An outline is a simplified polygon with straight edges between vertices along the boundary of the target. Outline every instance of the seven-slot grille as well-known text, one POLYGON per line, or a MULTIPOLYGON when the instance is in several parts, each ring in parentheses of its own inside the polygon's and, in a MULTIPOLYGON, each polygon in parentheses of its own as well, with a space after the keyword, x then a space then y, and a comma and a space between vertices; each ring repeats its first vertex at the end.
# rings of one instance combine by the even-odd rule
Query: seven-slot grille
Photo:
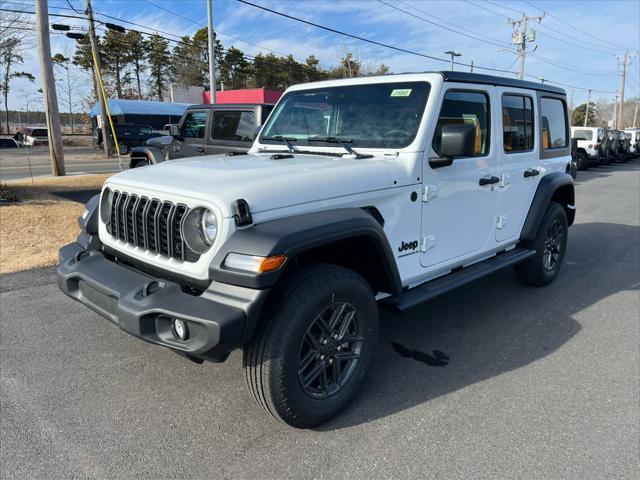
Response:
POLYGON ((190 209, 185 205, 174 203, 123 192, 113 191, 110 219, 106 227, 110 235, 131 245, 165 256, 188 262, 194 262, 198 260, 200 255, 190 250, 182 238, 181 223, 190 209))

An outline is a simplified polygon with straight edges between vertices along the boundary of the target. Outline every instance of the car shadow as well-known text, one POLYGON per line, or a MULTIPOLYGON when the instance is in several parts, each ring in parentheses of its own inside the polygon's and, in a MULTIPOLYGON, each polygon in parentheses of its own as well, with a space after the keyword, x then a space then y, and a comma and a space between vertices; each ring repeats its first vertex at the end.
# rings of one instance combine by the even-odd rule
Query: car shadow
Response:
POLYGON ((344 412, 317 429, 323 431, 345 428, 388 416, 533 363, 552 354, 580 333, 581 326, 573 317, 583 310, 605 298, 623 290, 638 290, 640 285, 640 227, 605 223, 585 223, 570 228, 568 252, 560 275, 553 284, 542 288, 526 287, 517 282, 511 269, 505 270, 434 300, 403 314, 397 314, 381 308, 381 344, 361 393, 344 412), (610 249, 611 242, 621 248, 610 249))
POLYGON ((613 172, 620 171, 638 171, 640 164, 640 157, 636 157, 628 160, 627 162, 621 163, 613 163, 606 165, 591 166, 587 169, 578 171, 575 182, 579 184, 596 178, 609 177, 613 172))

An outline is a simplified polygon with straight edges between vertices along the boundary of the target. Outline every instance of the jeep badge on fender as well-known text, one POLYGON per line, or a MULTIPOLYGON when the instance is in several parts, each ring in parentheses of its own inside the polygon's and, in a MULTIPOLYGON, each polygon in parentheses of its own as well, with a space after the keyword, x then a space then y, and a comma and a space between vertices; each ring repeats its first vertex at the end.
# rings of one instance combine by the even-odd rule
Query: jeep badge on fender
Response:
POLYGON ((403 241, 398 249, 399 253, 400 252, 408 250, 415 250, 418 246, 418 241, 414 241, 407 243, 403 241))
MULTIPOLYGON (((57 282, 64 293, 105 317, 127 333, 172 350, 196 362, 223 362, 233 350, 242 349, 249 393, 271 416, 294 427, 309 428, 325 422, 349 404, 363 382, 378 343, 378 302, 402 312, 460 285, 510 265, 519 279, 528 285, 543 286, 556 279, 567 249, 567 230, 575 218, 574 190, 565 91, 552 85, 470 73, 446 71, 324 81, 293 86, 283 94, 246 155, 203 155, 120 172, 107 179, 100 196, 92 197, 80 222, 81 231, 75 242, 60 248, 57 282), (243 202, 243 222, 237 221, 237 203, 243 202)), ((211 121, 192 126, 210 139, 211 121)))

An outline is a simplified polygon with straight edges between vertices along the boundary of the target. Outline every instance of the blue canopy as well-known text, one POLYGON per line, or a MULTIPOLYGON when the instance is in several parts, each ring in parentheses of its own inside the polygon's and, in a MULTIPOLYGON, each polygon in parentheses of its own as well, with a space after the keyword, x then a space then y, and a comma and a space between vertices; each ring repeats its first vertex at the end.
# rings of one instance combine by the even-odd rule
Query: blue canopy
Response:
MULTIPOLYGON (((108 99, 108 104, 111 116, 132 114, 130 115, 164 115, 181 116, 190 104, 178 103, 172 103, 156 101, 130 100, 120 99, 108 99)), ((89 117, 94 117, 100 113, 100 108, 98 103, 89 112, 89 117)))

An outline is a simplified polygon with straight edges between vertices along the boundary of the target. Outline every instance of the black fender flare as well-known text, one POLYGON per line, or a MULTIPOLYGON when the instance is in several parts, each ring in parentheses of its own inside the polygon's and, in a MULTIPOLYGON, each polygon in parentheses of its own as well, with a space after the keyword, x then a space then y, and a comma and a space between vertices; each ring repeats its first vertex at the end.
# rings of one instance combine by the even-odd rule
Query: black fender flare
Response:
POLYGON ((149 146, 139 146, 131 148, 130 157, 130 168, 134 168, 134 162, 139 159, 143 157, 147 159, 150 164, 157 164, 165 161, 165 157, 161 148, 149 146))
POLYGON ((561 204, 567 214, 568 224, 572 225, 575 218, 575 195, 573 179, 569 173, 555 171, 542 177, 539 183, 524 224, 520 238, 522 240, 532 240, 536 235, 538 228, 551 201, 556 201, 561 204))
MULTIPOLYGON (((360 208, 342 208, 331 210, 307 213, 257 224, 234 232, 216 254, 209 268, 210 278, 219 282, 257 289, 271 288, 276 284, 288 265, 293 265, 298 256, 314 249, 351 239, 361 239, 370 245, 377 258, 366 259, 380 265, 383 274, 388 283, 387 293, 394 295, 402 291, 401 281, 394 255, 382 227, 370 213, 360 208), (285 255, 287 259, 284 265, 277 271, 255 274, 224 268, 224 259, 231 252, 267 257, 277 255, 285 255)), ((354 251, 351 256, 358 256, 358 252, 354 251)))

